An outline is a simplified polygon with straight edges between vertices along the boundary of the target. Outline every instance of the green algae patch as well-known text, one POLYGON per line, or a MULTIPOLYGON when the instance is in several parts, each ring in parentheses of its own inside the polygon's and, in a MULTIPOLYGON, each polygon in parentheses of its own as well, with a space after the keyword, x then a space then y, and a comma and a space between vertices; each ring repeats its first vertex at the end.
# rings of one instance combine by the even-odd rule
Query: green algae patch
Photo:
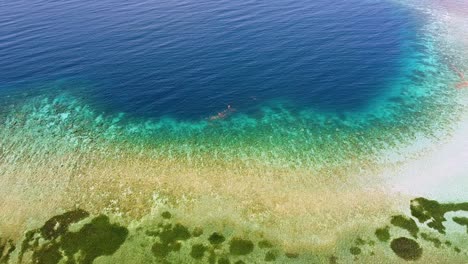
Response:
POLYGON ((189 232, 188 228, 180 224, 175 224, 173 228, 170 224, 168 227, 164 228, 162 232, 159 235, 161 242, 167 244, 172 243, 178 240, 186 240, 190 238, 191 236, 190 232, 189 232))
POLYGON ((230 254, 235 255, 247 255, 254 251, 254 245, 252 241, 238 238, 235 238, 231 240, 229 248, 230 254))
POLYGON ((415 238, 417 238, 417 235, 419 231, 419 229, 415 221, 412 219, 402 215, 396 215, 398 216, 393 216, 391 220, 391 224, 397 227, 399 227, 406 230, 415 238))
POLYGON ((376 229, 375 234, 376 237, 382 242, 386 242, 390 240, 390 234, 389 230, 390 228, 391 227, 387 226, 383 228, 376 229))
POLYGON ((59 263, 62 257, 59 244, 55 243, 50 243, 52 244, 47 244, 43 246, 39 249, 33 252, 33 253, 32 257, 35 262, 35 263, 48 264, 54 264, 59 263))
POLYGON ((28 250, 33 247, 36 246, 37 248, 38 240, 39 239, 34 239, 35 234, 39 231, 37 230, 30 230, 25 233, 25 236, 21 245, 21 248, 19 254, 19 261, 21 262, 23 254, 28 250))
POLYGON ((170 212, 166 211, 162 213, 161 216, 165 219, 169 219, 173 216, 172 215, 170 212))
POLYGON ((77 232, 72 232, 64 234, 60 243, 63 250, 68 259, 72 259, 75 254, 79 252, 81 261, 80 262, 85 264, 93 262, 96 257, 107 255, 111 255, 116 252, 126 239, 128 235, 128 230, 124 227, 115 224, 111 224, 108 217, 104 215, 100 215, 92 220, 91 222, 85 225, 77 232))
POLYGON ((204 255, 208 248, 205 245, 201 244, 194 244, 191 249, 190 256, 195 259, 200 259, 204 257, 204 255))
POLYGON ((225 237, 220 234, 216 232, 214 232, 208 239, 211 244, 213 245, 217 245, 223 243, 225 241, 225 237))
POLYGON ((78 222, 89 216, 89 213, 80 209, 70 211, 60 215, 53 217, 47 221, 40 229, 41 234, 43 238, 49 240, 54 239, 63 234, 67 231, 69 226, 73 223, 78 222))
POLYGON ((468 235, 468 218, 466 217, 454 217, 452 218, 454 222, 458 224, 466 227, 466 231, 468 235))
POLYGON ((421 233, 421 238, 425 240, 433 243, 434 247, 439 248, 442 244, 442 242, 436 237, 434 237, 426 233, 421 233))
POLYGON ((394 253, 399 257, 405 260, 410 261, 418 260, 422 255, 422 249, 418 243, 415 240, 404 237, 393 239, 390 246, 394 253))
POLYGON ((158 242, 154 243, 151 249, 153 255, 159 258, 163 258, 167 256, 172 250, 169 246, 170 245, 159 243, 161 242, 158 242))
POLYGON ((434 200, 429 200, 425 198, 420 197, 412 200, 410 205, 411 213, 414 217, 418 219, 420 223, 424 223, 429 221, 427 225, 442 234, 445 234, 445 226, 442 224, 447 220, 444 215, 448 212, 463 211, 468 211, 468 203, 450 203, 442 204, 434 200))
POLYGON ((12 240, 10 239, 3 241, 1 237, 0 238, 0 263, 8 263, 11 254, 15 251, 16 247, 12 240))
POLYGON ((352 255, 356 256, 360 254, 361 254, 362 250, 358 247, 351 247, 349 250, 352 255))
MULTIPOLYGON (((40 237, 47 240, 54 240, 63 235, 67 232, 70 225, 78 222, 88 217, 89 213, 85 211, 80 209, 76 209, 53 217, 46 221, 42 227, 26 232, 24 240, 23 240, 19 254, 20 263, 25 252, 32 248, 38 248, 39 240, 40 237)), ((41 262, 54 263, 53 261, 56 255, 55 253, 49 252, 55 247, 42 246, 44 247, 37 249, 34 253, 32 257, 41 258, 41 262), (51 260, 46 260, 50 255, 51 260)))
POLYGON ((111 255, 117 251, 127 238, 128 234, 128 230, 124 227, 109 222, 109 218, 104 215, 97 216, 79 230, 75 232, 71 232, 67 229, 71 223, 77 222, 89 216, 87 212, 80 210, 75 210, 49 219, 42 228, 32 230, 26 233, 19 256, 19 261, 21 264, 23 255, 28 250, 32 250, 32 263, 39 263, 52 264, 59 263, 62 258, 66 257, 68 263, 73 263, 90 264, 99 256, 111 255))
MULTIPOLYGON (((147 235, 154 236, 158 236, 161 242, 155 242, 152 247, 151 250, 154 256, 158 258, 164 258, 170 254, 168 253, 179 251, 183 245, 179 242, 187 240, 191 237, 190 231, 186 227, 178 223, 173 226, 172 224, 162 224, 158 225, 161 229, 157 231, 146 232, 147 235)), ((164 219, 169 219, 168 217, 164 219)))

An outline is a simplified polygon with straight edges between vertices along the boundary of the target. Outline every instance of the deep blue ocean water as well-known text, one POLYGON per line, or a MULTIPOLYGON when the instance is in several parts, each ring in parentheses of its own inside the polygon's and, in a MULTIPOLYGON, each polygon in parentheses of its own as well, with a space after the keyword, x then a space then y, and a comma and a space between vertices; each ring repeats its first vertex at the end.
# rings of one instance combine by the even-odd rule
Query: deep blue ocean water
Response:
POLYGON ((123 112, 140 117, 159 117, 167 115, 183 119, 205 118, 224 109, 229 105, 242 112, 254 111, 259 105, 282 102, 298 109, 308 108, 336 112, 359 111, 391 90, 390 82, 404 72, 404 60, 408 52, 405 46, 415 38, 416 21, 407 10, 389 1, 357 0, 318 1, 289 0, 252 1, 200 0, 164 1, 68 0, 64 1, 40 0, 17 0, 0 2, 0 86, 2 96, 58 81, 83 84, 70 86, 70 90, 86 100, 97 109, 109 112, 123 112))

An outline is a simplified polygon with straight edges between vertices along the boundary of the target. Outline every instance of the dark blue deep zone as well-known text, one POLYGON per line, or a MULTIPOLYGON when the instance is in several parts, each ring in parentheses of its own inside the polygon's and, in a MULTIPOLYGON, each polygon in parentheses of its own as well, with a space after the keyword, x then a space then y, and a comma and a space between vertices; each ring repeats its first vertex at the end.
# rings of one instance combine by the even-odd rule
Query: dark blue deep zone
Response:
POLYGON ((89 84, 79 89, 72 85, 70 89, 100 110, 111 112, 123 112, 140 117, 159 117, 168 115, 185 119, 203 118, 222 110, 229 104, 241 111, 249 111, 261 105, 273 102, 286 102, 298 109, 309 108, 338 112, 359 110, 389 90, 391 80, 403 71, 406 42, 411 41, 415 23, 408 11, 388 1, 360 0, 274 0, 264 1, 242 0, 166 0, 150 1, 132 0, 128 1, 108 0, 17 0, 0 2, 0 87, 3 97, 13 89, 17 92, 37 84, 45 84, 60 80, 82 81, 89 84))

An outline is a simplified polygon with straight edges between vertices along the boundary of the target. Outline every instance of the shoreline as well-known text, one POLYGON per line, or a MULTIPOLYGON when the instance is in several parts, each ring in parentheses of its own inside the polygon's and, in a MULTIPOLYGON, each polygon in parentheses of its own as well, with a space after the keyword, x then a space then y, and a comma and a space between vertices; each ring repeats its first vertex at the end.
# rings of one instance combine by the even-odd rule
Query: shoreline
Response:
MULTIPOLYGON (((412 197, 423 196, 446 202, 463 201, 468 201, 468 193, 466 189, 468 185, 468 88, 457 88, 457 79, 446 89, 456 89, 459 97, 459 103, 463 109, 461 113, 454 112, 454 115, 459 115, 459 121, 453 125, 451 136, 439 142, 435 142, 426 149, 422 150, 417 156, 406 161, 396 164, 382 173, 383 177, 388 179, 388 183, 393 192, 412 197)), ((465 73, 468 68, 468 21, 466 17, 468 10, 456 5, 447 5, 448 1, 437 1, 434 7, 427 11, 440 24, 435 27, 442 30, 438 40, 446 58, 454 61, 461 70, 453 69, 457 75, 465 73)), ((459 3, 468 7, 468 3, 459 3)), ((417 148, 418 142, 413 145, 417 148)))

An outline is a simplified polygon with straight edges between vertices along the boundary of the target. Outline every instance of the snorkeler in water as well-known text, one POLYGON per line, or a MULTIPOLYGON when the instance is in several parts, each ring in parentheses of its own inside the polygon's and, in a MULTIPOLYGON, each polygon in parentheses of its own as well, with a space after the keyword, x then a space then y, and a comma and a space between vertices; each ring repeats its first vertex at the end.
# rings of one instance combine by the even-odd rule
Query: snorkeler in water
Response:
POLYGON ((210 120, 212 121, 226 118, 227 117, 232 113, 236 111, 236 109, 231 107, 232 106, 228 104, 226 109, 221 112, 217 112, 219 113, 216 115, 210 116, 209 119, 210 120))
POLYGON ((457 74, 461 80, 461 82, 457 83, 456 86, 457 89, 462 89, 460 88, 468 87, 468 81, 465 80, 465 78, 464 73, 459 70, 458 68, 453 65, 451 65, 451 67, 457 74))
POLYGON ((459 83, 456 85, 456 88, 460 89, 463 88, 468 87, 468 81, 463 82, 459 83))

